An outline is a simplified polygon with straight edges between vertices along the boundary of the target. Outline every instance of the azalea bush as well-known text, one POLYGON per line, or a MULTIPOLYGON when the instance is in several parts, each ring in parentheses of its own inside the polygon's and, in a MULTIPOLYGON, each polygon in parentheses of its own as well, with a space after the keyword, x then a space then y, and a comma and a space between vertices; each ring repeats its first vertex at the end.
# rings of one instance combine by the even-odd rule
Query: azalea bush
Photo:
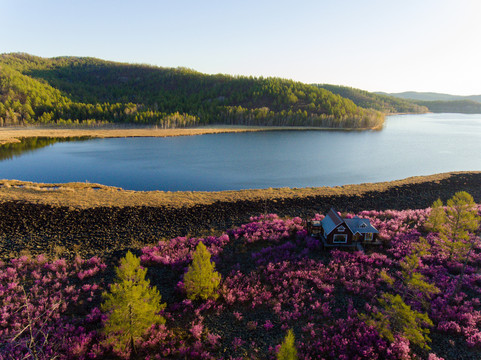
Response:
MULTIPOLYGON (((152 317, 161 316, 165 320, 144 328, 141 334, 130 338, 137 359, 276 359, 289 329, 296 335, 288 339, 300 359, 448 359, 454 356, 439 339, 457 344, 458 358, 477 359, 481 357, 481 243, 474 233, 458 240, 465 243, 463 256, 450 256, 450 249, 442 243, 450 240, 424 227, 432 212, 429 208, 417 210, 364 211, 344 216, 368 218, 379 231, 384 245, 366 251, 322 250, 319 240, 308 235, 300 218, 283 219, 274 214, 260 215, 220 236, 201 238, 179 237, 143 248, 140 253, 141 267, 151 285, 157 287, 164 303, 152 317), (189 298, 184 281, 195 287, 197 277, 186 276, 193 263, 195 251, 201 242, 221 277, 216 275, 215 296, 189 298), (417 335, 405 327, 407 319, 417 324, 417 335), (433 290, 426 296, 423 289, 433 290)), ((101 310, 102 293, 108 291, 113 281, 112 272, 100 259, 51 260, 41 256, 20 258, 0 263, 0 359, 49 358, 74 359, 130 358, 132 354, 107 341, 108 309, 101 310)), ((315 219, 322 220, 323 214, 316 214, 315 219)), ((481 215, 481 206, 475 207, 481 215)))

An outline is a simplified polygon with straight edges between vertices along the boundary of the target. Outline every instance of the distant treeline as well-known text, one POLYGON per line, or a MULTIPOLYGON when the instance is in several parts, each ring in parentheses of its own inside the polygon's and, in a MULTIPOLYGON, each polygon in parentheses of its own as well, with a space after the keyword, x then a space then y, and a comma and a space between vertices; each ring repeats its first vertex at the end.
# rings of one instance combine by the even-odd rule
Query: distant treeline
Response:
POLYGON ((451 101, 414 101, 419 105, 427 107, 431 112, 436 113, 454 113, 477 114, 481 114, 481 103, 471 100, 453 100, 451 101))
POLYGON ((218 75, 206 75, 190 69, 180 68, 175 69, 110 62, 92 58, 64 57, 47 59, 20 53, 0 55, 0 125, 32 124, 89 125, 113 123, 156 125, 165 128, 188 127, 211 124, 317 126, 339 128, 369 128, 381 126, 385 115, 380 111, 357 106, 353 101, 320 87, 278 78, 271 78, 218 75))
POLYGON ((346 98, 352 100, 355 104, 364 108, 369 108, 377 110, 387 114, 400 113, 425 113, 429 111, 427 106, 408 100, 398 98, 369 92, 362 90, 344 86, 340 86, 325 84, 319 84, 318 86, 346 98))
MULTIPOLYGON (((439 113, 456 113, 477 114, 481 113, 481 95, 477 95, 463 96, 429 92, 414 92, 393 93, 377 93, 374 95, 379 95, 391 98, 402 99, 418 106, 426 107, 430 112, 439 113)), ((361 105, 353 99, 352 99, 357 105, 361 105)))

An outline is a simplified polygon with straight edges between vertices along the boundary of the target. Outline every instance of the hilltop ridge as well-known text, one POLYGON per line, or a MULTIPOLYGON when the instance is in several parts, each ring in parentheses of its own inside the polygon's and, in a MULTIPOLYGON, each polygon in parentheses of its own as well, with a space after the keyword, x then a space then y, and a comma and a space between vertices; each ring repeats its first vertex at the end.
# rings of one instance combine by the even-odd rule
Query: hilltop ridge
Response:
POLYGON ((286 79, 221 75, 207 75, 187 68, 164 68, 153 66, 121 63, 85 57, 68 57, 44 58, 21 53, 0 55, 0 125, 23 124, 96 124, 104 122, 155 125, 165 128, 186 127, 211 124, 281 126, 318 126, 336 128, 370 128, 382 126, 384 115, 378 111, 357 106, 352 101, 321 88, 286 79))

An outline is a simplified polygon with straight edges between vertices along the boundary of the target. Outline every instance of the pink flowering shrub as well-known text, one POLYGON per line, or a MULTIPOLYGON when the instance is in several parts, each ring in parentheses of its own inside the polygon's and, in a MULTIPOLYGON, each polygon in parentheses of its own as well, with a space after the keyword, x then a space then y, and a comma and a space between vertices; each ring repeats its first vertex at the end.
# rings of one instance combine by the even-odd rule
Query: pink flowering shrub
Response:
MULTIPOLYGON (((449 359, 449 352, 444 353, 444 344, 435 346, 436 338, 454 339, 461 345, 459 358, 476 359, 481 357, 481 242, 475 241, 466 263, 450 260, 440 244, 439 235, 425 232, 423 225, 431 209, 397 211, 364 211, 354 215, 369 219, 380 232, 385 245, 365 252, 338 250, 324 251, 319 240, 308 235, 300 218, 282 219, 273 214, 254 217, 247 223, 221 236, 202 239, 180 237, 143 248, 141 257, 143 266, 152 267, 147 274, 153 284, 157 285, 167 306, 162 312, 167 324, 153 326, 135 345, 136 357, 144 359, 275 359, 277 350, 288 329, 294 329, 299 359, 449 359), (430 250, 420 257, 416 271, 441 291, 425 302, 420 301, 421 294, 414 292, 405 298, 406 304, 418 311, 426 313, 435 325, 430 330, 434 334, 431 353, 422 352, 399 333, 389 342, 363 320, 361 313, 372 313, 379 305, 378 300, 384 291, 396 295, 405 295, 405 287, 400 278, 402 261, 413 252, 422 235, 427 241, 430 250), (203 242, 213 257, 222 276, 218 300, 194 301, 185 298, 181 277, 199 241, 203 242), (388 274, 395 280, 389 286, 383 274, 388 274), (247 262, 250 266, 239 266, 239 262, 247 262)), ((102 326, 105 316, 100 312, 101 293, 105 287, 102 278, 107 278, 104 265, 99 258, 49 261, 40 256, 34 259, 25 257, 0 264, 0 359, 23 359, 34 350, 38 359, 129 359, 131 353, 117 353, 103 342, 102 326)), ((323 215, 316 215, 315 219, 322 220, 323 215)))
POLYGON ((105 269, 105 265, 97 258, 93 258, 87 261, 77 258, 71 262, 61 259, 50 262, 41 255, 35 258, 23 257, 16 259, 12 259, 10 263, 0 263, 0 350, 0 359, 6 354, 12 359, 23 358, 29 354, 36 353, 38 359, 49 359, 55 356, 66 359, 73 355, 77 358, 84 358, 86 352, 95 337, 95 332, 87 332, 84 326, 90 323, 100 322, 101 317, 97 308, 93 308, 89 314, 89 305, 100 293, 101 287, 92 279, 105 269), (75 313, 83 314, 85 318, 71 316, 75 313))
POLYGON ((223 247, 229 242, 229 236, 225 234, 218 237, 210 236, 204 239, 198 238, 177 237, 168 241, 160 241, 157 246, 151 247, 144 247, 142 250, 141 260, 144 265, 152 265, 156 264, 161 265, 166 265, 183 268, 192 260, 192 256, 199 242, 203 242, 209 252, 215 257, 219 255, 223 251, 223 247))
POLYGON ((275 214, 269 214, 250 218, 250 222, 230 232, 236 239, 243 237, 248 243, 250 243, 262 240, 274 242, 278 242, 282 239, 288 238, 297 232, 303 230, 302 219, 298 217, 284 220, 275 214))

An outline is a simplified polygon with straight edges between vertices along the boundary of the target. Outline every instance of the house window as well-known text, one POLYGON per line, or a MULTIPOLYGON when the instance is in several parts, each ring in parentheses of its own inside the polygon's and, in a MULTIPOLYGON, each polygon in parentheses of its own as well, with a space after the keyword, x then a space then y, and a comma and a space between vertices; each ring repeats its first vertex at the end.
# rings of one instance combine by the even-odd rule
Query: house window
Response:
POLYGON ((347 234, 334 234, 333 239, 333 243, 337 243, 338 244, 343 243, 347 243, 347 234))
POLYGON ((336 229, 340 232, 344 232, 345 231, 345 227, 341 225, 342 226, 340 226, 336 229))
POLYGON ((363 223, 360 225, 360 228, 366 228, 367 226, 367 224, 363 223))
POLYGON ((372 241, 373 239, 373 233, 365 233, 365 241, 372 241))

